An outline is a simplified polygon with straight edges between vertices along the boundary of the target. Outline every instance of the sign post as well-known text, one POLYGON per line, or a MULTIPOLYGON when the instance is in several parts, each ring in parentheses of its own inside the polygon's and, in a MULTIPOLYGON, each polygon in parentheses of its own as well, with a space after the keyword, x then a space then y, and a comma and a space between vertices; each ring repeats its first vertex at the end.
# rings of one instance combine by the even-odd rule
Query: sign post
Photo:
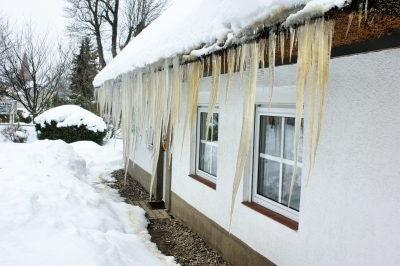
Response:
POLYGON ((14 115, 17 114, 17 101, 0 101, 0 114, 6 114, 10 115, 10 123, 13 124, 14 124, 14 115))

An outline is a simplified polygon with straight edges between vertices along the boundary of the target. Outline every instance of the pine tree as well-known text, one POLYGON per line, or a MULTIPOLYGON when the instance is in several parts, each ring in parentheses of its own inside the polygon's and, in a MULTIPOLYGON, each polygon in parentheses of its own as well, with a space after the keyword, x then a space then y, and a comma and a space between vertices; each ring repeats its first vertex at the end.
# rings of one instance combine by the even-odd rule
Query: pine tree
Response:
POLYGON ((81 42, 79 53, 74 55, 74 58, 72 62, 72 73, 70 77, 71 84, 70 85, 70 89, 71 93, 70 98, 73 103, 94 113, 96 113, 96 105, 94 99, 94 88, 92 84, 94 78, 98 72, 98 65, 96 62, 98 56, 96 50, 91 42, 89 38, 84 38, 81 42))

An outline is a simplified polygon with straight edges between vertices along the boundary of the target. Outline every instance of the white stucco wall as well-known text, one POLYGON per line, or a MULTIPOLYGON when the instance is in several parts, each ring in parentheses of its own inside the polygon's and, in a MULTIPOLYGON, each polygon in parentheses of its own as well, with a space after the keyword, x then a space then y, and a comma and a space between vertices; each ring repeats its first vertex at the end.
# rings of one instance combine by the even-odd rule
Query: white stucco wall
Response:
POLYGON ((144 133, 143 131, 142 137, 140 138, 140 142, 137 147, 136 151, 131 153, 130 158, 132 160, 134 160, 135 164, 140 166, 143 169, 149 173, 153 172, 152 171, 152 161, 153 149, 147 147, 147 131, 147 127, 144 133))
MULTIPOLYGON (((302 185, 301 208, 298 231, 294 231, 240 204, 244 200, 248 200, 251 175, 250 168, 250 155, 236 201, 231 232, 254 249, 278 265, 394 265, 400 263, 400 210, 400 49, 389 50, 332 59, 329 86, 326 96, 321 136, 315 166, 311 172, 310 181, 307 188, 303 177, 302 185)), ((188 177, 194 168, 191 158, 195 148, 187 131, 182 152, 179 143, 173 156, 172 190, 190 204, 228 230, 231 195, 240 135, 243 97, 246 89, 245 80, 241 89, 239 77, 235 73, 228 98, 225 104, 225 81, 226 75, 222 75, 219 99, 219 137, 217 190, 212 189, 188 177)), ((296 65, 277 67, 273 101, 295 103, 294 89, 296 65)), ((262 88, 268 81, 259 72, 257 102, 268 102, 268 90, 262 95, 262 88)), ((200 103, 208 103, 208 91, 211 86, 211 78, 204 78, 201 85, 200 103)), ((304 153, 307 154, 308 122, 306 112, 305 116, 304 153)), ((186 104, 182 108, 180 130, 177 143, 181 142, 186 104)), ((307 171, 307 161, 305 157, 303 172, 307 171)), ((185 86, 182 98, 187 99, 185 86)))

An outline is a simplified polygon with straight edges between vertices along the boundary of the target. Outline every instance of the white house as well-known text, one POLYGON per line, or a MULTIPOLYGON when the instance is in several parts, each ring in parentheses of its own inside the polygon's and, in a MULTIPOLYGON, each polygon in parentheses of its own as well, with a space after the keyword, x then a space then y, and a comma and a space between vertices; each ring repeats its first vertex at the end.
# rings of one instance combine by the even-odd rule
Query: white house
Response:
POLYGON ((400 261, 400 192, 400 31, 400 13, 398 1, 292 0, 283 1, 197 0, 193 1, 178 1, 135 39, 95 78, 101 107, 117 120, 121 111, 127 171, 154 194, 157 200, 164 200, 172 215, 196 232, 228 262, 239 265, 398 265, 400 261), (167 150, 162 152, 163 139, 167 150), (297 174, 293 173, 297 163, 297 174))

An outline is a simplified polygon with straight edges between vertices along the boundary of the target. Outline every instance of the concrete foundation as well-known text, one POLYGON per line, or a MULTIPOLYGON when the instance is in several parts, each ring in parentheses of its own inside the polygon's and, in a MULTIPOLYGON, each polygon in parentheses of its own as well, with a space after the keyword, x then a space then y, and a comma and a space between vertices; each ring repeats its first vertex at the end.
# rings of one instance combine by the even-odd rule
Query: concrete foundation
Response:
POLYGON ((221 255, 224 260, 234 265, 276 265, 257 252, 252 249, 242 241, 227 231, 223 228, 200 212, 173 192, 171 192, 171 214, 185 225, 195 232, 209 245, 221 255))

